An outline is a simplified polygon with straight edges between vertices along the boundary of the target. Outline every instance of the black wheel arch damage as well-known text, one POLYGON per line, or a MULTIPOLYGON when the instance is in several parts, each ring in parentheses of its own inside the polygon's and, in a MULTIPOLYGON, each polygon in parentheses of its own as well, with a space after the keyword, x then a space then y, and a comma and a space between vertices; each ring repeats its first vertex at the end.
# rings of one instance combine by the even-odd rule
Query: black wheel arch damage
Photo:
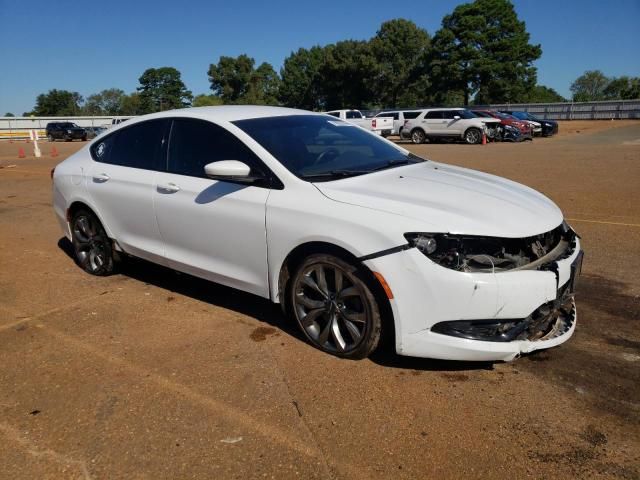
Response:
POLYGON ((367 266, 349 251, 334 244, 323 242, 309 242, 298 246, 287 255, 280 269, 278 280, 278 296, 282 311, 288 317, 292 316, 288 309, 288 297, 290 285, 290 280, 297 267, 311 254, 326 254, 333 255, 355 266, 361 274, 377 300, 382 320, 382 333, 380 341, 380 348, 386 349, 391 348, 395 349, 395 327, 392 309, 388 298, 382 286, 367 266))

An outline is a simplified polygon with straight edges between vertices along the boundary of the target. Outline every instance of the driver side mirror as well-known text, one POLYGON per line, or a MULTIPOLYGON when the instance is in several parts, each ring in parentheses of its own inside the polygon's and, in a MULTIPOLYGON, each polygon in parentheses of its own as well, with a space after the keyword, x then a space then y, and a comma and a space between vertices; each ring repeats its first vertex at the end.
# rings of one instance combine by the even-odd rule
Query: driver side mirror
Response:
POLYGON ((452 118, 455 120, 459 120, 461 117, 457 115, 456 115, 452 118))
POLYGON ((207 164, 204 168, 206 175, 210 178, 221 180, 239 180, 248 178, 250 173, 250 167, 246 164, 237 160, 222 160, 207 164))
POLYGON ((216 180, 239 184, 257 186, 259 187, 281 189, 284 187, 279 180, 266 176, 261 173, 251 175, 251 168, 246 163, 236 160, 220 160, 205 165, 204 170, 207 177, 216 180))

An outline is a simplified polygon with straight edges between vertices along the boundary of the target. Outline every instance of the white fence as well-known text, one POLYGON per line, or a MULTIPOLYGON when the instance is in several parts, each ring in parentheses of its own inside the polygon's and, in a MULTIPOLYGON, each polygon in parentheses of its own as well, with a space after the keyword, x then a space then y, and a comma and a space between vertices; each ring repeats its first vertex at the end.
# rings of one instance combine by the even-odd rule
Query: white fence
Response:
POLYGON ((29 130, 37 130, 40 137, 46 137, 45 130, 47 124, 51 122, 70 122, 75 123, 81 127, 99 127, 101 126, 110 127, 115 120, 120 120, 132 118, 128 116, 79 116, 75 117, 0 117, 0 139, 22 139, 29 138, 29 130))

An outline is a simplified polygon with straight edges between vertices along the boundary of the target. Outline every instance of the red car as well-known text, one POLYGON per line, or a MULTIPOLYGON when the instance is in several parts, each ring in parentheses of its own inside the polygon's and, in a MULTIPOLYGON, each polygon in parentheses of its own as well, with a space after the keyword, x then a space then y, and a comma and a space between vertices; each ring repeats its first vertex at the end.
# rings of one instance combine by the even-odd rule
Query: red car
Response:
POLYGON ((501 125, 507 125, 518 128, 521 134, 524 139, 533 139, 533 130, 529 123, 522 121, 511 115, 490 110, 472 110, 473 113, 481 117, 492 117, 501 120, 501 125))

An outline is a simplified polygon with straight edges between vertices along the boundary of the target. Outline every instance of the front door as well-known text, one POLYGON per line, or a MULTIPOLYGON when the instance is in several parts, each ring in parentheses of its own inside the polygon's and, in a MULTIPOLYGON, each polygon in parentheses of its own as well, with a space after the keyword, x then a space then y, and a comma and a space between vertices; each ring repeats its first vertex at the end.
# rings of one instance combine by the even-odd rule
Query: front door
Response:
POLYGON ((266 203, 270 190, 262 187, 212 180, 204 175, 204 165, 221 160, 239 160, 248 164, 253 169, 260 169, 260 160, 236 137, 223 127, 204 120, 178 118, 173 120, 168 149, 168 172, 157 174, 154 195, 155 210, 159 229, 165 245, 167 262, 172 268, 265 297, 269 297, 265 217, 266 203))

